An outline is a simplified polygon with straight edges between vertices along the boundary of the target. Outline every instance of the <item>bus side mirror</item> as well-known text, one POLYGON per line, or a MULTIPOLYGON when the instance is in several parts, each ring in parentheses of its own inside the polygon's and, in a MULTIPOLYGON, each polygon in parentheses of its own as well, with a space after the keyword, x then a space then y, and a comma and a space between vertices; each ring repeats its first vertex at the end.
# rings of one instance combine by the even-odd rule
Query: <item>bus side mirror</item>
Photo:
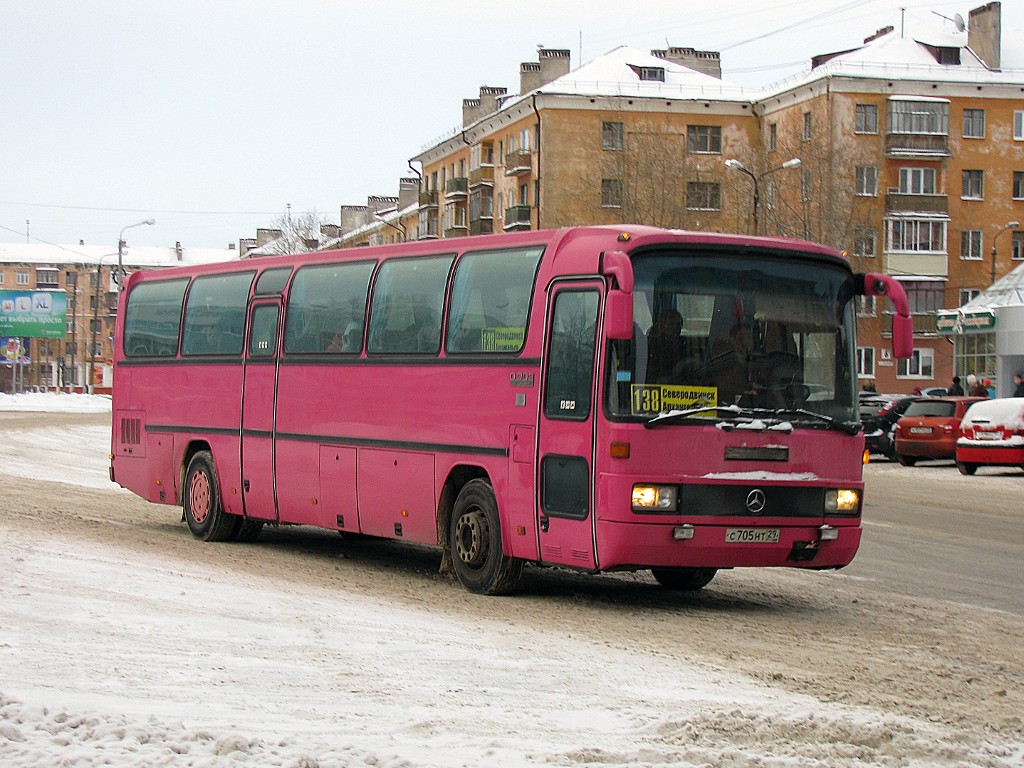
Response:
POLYGON ((631 340, 634 334, 633 301, 633 290, 634 284, 632 264, 627 254, 619 250, 602 253, 601 264, 601 274, 613 279, 606 294, 604 327, 606 339, 631 340))
POLYGON ((913 349, 913 321, 909 311, 909 304, 905 291, 899 281, 894 276, 878 273, 856 274, 858 293, 868 296, 887 296, 895 309, 892 326, 892 345, 893 355, 898 359, 905 359, 911 356, 913 349))

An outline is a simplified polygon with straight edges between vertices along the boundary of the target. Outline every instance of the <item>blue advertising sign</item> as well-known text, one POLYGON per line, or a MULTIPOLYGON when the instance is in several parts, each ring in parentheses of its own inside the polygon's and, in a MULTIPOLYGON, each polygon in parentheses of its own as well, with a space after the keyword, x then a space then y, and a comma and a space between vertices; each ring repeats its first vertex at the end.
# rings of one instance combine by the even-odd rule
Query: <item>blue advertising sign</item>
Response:
POLYGON ((64 338, 66 334, 67 312, 67 294, 63 291, 40 291, 26 290, 22 291, 0 290, 0 335, 34 338, 46 338, 55 339, 64 338))

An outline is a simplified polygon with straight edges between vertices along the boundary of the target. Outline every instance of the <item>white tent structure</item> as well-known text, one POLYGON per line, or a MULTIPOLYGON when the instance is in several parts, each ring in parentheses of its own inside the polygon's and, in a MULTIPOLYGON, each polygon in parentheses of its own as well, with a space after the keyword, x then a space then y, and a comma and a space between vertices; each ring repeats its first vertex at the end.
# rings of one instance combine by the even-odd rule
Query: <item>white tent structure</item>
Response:
POLYGON ((970 373, 992 380, 998 398, 1011 396, 1014 388, 1013 374, 1024 371, 1024 264, 1023 263, 958 309, 939 310, 937 314, 937 327, 939 332, 951 338, 954 344, 954 371, 963 378, 970 373))

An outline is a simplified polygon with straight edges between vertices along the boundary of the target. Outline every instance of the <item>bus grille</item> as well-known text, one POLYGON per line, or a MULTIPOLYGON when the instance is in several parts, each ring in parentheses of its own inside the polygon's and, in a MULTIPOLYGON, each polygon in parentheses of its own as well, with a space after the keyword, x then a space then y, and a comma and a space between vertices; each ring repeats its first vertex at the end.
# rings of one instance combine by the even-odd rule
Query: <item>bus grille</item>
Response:
POLYGON ((141 418, 122 418, 120 428, 120 440, 123 445, 139 445, 141 442, 141 418))

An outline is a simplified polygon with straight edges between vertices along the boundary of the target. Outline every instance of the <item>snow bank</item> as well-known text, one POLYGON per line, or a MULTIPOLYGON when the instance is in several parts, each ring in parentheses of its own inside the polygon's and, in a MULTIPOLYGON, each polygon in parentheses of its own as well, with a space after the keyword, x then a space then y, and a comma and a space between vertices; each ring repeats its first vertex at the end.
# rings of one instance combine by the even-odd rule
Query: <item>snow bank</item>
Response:
POLYGON ((102 413, 111 411, 111 400, 109 396, 48 392, 46 393, 23 393, 15 395, 0 392, 0 411, 44 412, 57 413, 102 413))

